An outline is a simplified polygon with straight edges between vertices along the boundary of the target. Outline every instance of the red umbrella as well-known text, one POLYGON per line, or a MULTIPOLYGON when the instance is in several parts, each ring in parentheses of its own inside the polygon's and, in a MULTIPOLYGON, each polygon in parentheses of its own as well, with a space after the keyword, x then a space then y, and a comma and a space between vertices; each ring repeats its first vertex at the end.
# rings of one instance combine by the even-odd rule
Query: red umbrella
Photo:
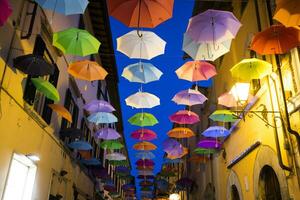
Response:
POLYGON ((142 129, 137 130, 131 133, 131 138, 133 138, 139 140, 149 141, 153 140, 157 138, 157 136, 155 132, 149 129, 142 128, 142 129))
POLYGON ((153 160, 147 159, 138 159, 140 160, 136 161, 136 165, 139 166, 146 166, 146 167, 150 166, 154 166, 155 164, 153 160))
POLYGON ((0 0, 0 26, 3 26, 7 20, 8 18, 12 13, 12 9, 10 5, 8 0, 0 0))

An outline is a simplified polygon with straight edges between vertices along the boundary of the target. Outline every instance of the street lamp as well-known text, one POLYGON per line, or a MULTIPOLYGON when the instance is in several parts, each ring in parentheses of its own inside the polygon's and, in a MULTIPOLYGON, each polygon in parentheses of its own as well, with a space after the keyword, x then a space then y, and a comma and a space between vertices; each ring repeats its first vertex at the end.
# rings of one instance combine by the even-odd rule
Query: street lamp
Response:
POLYGON ((180 195, 176 193, 174 193, 169 196, 169 200, 180 200, 180 195))
POLYGON ((248 99, 249 95, 250 87, 250 83, 244 83, 238 82, 231 88, 230 93, 232 94, 236 101, 242 105, 246 103, 248 99))

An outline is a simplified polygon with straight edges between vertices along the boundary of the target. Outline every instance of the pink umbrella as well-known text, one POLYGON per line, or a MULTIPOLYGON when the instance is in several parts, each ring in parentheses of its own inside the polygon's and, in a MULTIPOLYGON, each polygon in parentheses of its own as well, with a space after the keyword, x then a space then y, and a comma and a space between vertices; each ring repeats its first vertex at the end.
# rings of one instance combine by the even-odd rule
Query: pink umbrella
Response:
POLYGON ((191 111, 185 110, 181 110, 175 113, 170 116, 169 117, 170 121, 174 123, 181 124, 194 124, 200 121, 199 116, 195 113, 191 111))
POLYGON ((202 139, 204 140, 200 140, 197 145, 197 147, 205 148, 208 149, 219 148, 221 147, 221 143, 216 139, 202 139))
POLYGON ((8 1, 9 0, 0 0, 0 26, 3 26, 7 20, 8 18, 12 13, 12 9, 8 1))
POLYGON ((207 99, 206 97, 197 90, 193 89, 187 89, 189 90, 185 90, 178 92, 173 98, 173 99, 171 100, 180 105, 186 105, 190 106, 199 104, 203 104, 207 99))
POLYGON ((153 160, 147 159, 140 159, 136 161, 136 165, 139 166, 154 166, 155 164, 153 160))
POLYGON ((178 78, 190 81, 196 81, 207 80, 217 74, 215 67, 211 64, 207 62, 203 61, 197 61, 199 60, 195 61, 189 61, 176 70, 176 75, 177 73, 178 78))
POLYGON ((110 140, 114 140, 120 138, 121 136, 115 129, 109 128, 103 128, 98 130, 94 133, 94 137, 97 139, 110 140))
POLYGON ((155 132, 149 129, 147 129, 141 128, 143 129, 139 129, 131 133, 131 138, 133 138, 139 140, 149 141, 153 140, 157 138, 157 136, 155 132))

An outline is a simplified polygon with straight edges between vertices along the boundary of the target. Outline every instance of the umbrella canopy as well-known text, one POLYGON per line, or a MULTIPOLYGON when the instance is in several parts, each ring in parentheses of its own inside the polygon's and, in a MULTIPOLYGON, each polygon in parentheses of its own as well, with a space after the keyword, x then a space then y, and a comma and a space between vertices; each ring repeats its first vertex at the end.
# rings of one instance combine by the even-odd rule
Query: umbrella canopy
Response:
POLYGON ((101 148, 106 149, 116 150, 120 149, 124 147, 125 146, 118 141, 114 140, 107 140, 102 142, 101 141, 100 146, 101 148))
POLYGON ((209 117, 211 120, 221 122, 235 122, 238 118, 232 111, 228 110, 217 110, 213 112, 209 117))
POLYGON ((60 101, 60 96, 56 88, 49 82, 41 78, 31 78, 31 80, 33 84, 36 88, 39 91, 43 94, 49 99, 54 100, 52 101, 56 102, 60 101))
POLYGON ((176 159, 181 158, 186 155, 188 154, 188 148, 183 147, 182 149, 182 153, 180 153, 176 151, 171 151, 167 153, 167 158, 172 159, 176 159))
POLYGON ((189 61, 176 70, 176 75, 177 73, 178 78, 190 81, 198 81, 207 80, 217 74, 215 67, 211 64, 207 62, 203 61, 195 60, 197 61, 189 61))
POLYGON ((129 27, 136 27, 153 28, 172 17, 174 0, 124 0, 108 0, 108 6, 109 14, 117 19, 129 27))
POLYGON ((216 148, 216 149, 221 147, 221 143, 218 140, 214 139, 202 139, 204 140, 200 140, 197 145, 197 147, 204 148, 206 148, 211 149, 216 148))
POLYGON ((92 150, 93 148, 88 142, 82 141, 76 141, 72 142, 69 144, 68 145, 70 148, 78 150, 92 150))
POLYGON ((129 65, 123 69, 122 76, 131 82, 143 83, 147 83, 159 80, 163 73, 160 70, 150 63, 138 62, 140 63, 137 63, 129 65))
POLYGON ((43 57, 43 56, 31 54, 29 54, 27 55, 19 56, 13 59, 13 66, 24 73, 33 76, 40 76, 51 75, 53 74, 55 69, 53 65, 46 61, 43 57))
POLYGON ((89 0, 35 0, 39 5, 45 9, 49 9, 54 11, 55 12, 65 15, 82 14, 83 14, 89 2, 87 1, 89 0))
POLYGON ((130 173, 130 169, 127 167, 123 166, 119 166, 115 168, 116 172, 128 173, 129 174, 130 173))
POLYGON ((154 166, 155 164, 153 160, 147 159, 140 159, 136 161, 136 165, 139 166, 146 166, 146 167, 150 166, 154 166))
POLYGON ((105 127, 107 128, 102 128, 98 130, 94 133, 94 137, 97 139, 110 140, 115 140, 121 137, 121 136, 115 129, 109 128, 105 127))
POLYGON ((59 115, 61 116, 71 123, 72 123, 72 116, 70 112, 63 106, 58 104, 48 104, 48 108, 49 107, 59 115))
POLYGON ((144 92, 138 92, 130 96, 125 99, 126 105, 136 108, 152 108, 156 106, 160 105, 160 99, 156 96, 150 93, 144 92))
POLYGON ((145 151, 143 150, 149 150, 147 151, 151 150, 155 150, 157 147, 157 146, 151 143, 146 141, 144 141, 136 143, 133 147, 135 150, 141 150, 145 151))
MULTIPOLYGON (((282 25, 272 25, 272 26, 268 28, 263 31, 256 34, 253 39, 251 43, 251 49, 262 55, 273 54, 284 54, 290 51, 291 49, 296 47, 300 45, 300 30, 294 27, 286 27, 282 25)), ((299 16, 300 18, 300 13, 299 16)))
POLYGON ((238 103, 235 98, 233 94, 229 92, 225 92, 227 93, 224 93, 218 97, 218 104, 221 105, 231 108, 232 107, 237 107, 238 105, 238 103))
POLYGON ((227 53, 230 51, 231 42, 232 40, 230 39, 219 43, 209 42, 203 42, 199 43, 190 38, 187 33, 184 34, 183 45, 182 50, 195 60, 199 60, 214 61, 218 58, 227 53))
POLYGON ((173 98, 173 99, 171 100, 180 105, 186 105, 190 106, 199 104, 203 104, 207 99, 206 97, 197 90, 193 89, 187 89, 189 90, 185 90, 178 92, 173 98))
POLYGON ((211 148, 212 149, 204 148, 196 148, 195 150, 194 148, 194 153, 201 155, 212 154, 216 153, 217 151, 215 149, 211 148))
POLYGON ((87 118, 89 122, 96 123, 94 124, 109 123, 113 123, 118 122, 118 120, 115 115, 111 114, 113 113, 101 112, 97 112, 92 114, 87 118))
POLYGON ((230 133, 230 131, 225 128, 221 126, 212 126, 210 127, 203 132, 202 135, 206 137, 211 137, 215 138, 220 137, 227 137, 230 133))
POLYGON ((0 0, 0 11, 1 9, 0 16, 0 26, 3 26, 7 20, 10 15, 11 15, 13 10, 12 9, 10 5, 8 0, 0 0))
POLYGON ((71 28, 64 30, 53 34, 53 45, 62 51, 63 53, 73 55, 82 56, 86 56, 92 54, 98 53, 98 50, 100 46, 100 42, 93 36, 88 32, 88 31, 75 28, 71 28))
POLYGON ((83 136, 83 133, 81 129, 75 128, 64 128, 66 129, 61 129, 59 133, 60 136, 65 137, 70 137, 74 138, 83 136))
POLYGON ((143 129, 139 129, 131 133, 131 138, 137 139, 138 140, 142 140, 149 141, 153 140, 157 138, 157 136, 155 132, 149 129, 147 129, 141 128, 143 129))
POLYGON ((136 113, 135 115, 128 119, 128 121, 130 124, 142 127, 147 126, 153 126, 158 123, 157 118, 156 120, 155 116, 149 113, 141 112, 143 113, 136 113))
POLYGON ((165 54, 164 53, 166 44, 167 43, 154 33, 149 31, 141 31, 142 37, 139 36, 135 30, 132 31, 118 38, 117 39, 117 50, 128 56, 129 58, 133 58, 144 59, 149 60, 159 55, 165 54))
POLYGON ((83 80, 90 81, 100 80, 104 80, 105 78, 108 74, 106 70, 99 65, 98 64, 97 62, 86 60, 82 61, 77 61, 73 63, 70 64, 68 68, 68 73, 75 77, 76 78, 83 80))
POLYGON ((267 62, 266 61, 255 58, 252 58, 248 59, 244 59, 235 65, 230 69, 232 76, 241 80, 248 81, 249 81, 253 79, 261 79, 268 75, 272 73, 272 64, 267 62))
POLYGON ((198 42, 222 42, 231 39, 235 38, 236 35, 241 26, 241 24, 235 16, 231 12, 227 11, 209 9, 195 16, 190 19, 188 28, 187 33, 192 39, 198 42))
POLYGON ((181 151, 178 152, 182 153, 183 150, 182 149, 182 146, 177 140, 169 138, 167 139, 163 142, 163 150, 167 152, 173 151, 179 149, 177 150, 181 150, 181 151))
POLYGON ((116 153, 113 153, 105 155, 105 158, 108 160, 116 160, 117 161, 126 160, 126 156, 123 154, 115 152, 116 153))
POLYGON ((197 163, 206 163, 208 161, 208 157, 207 156, 203 156, 199 155, 195 154, 197 155, 194 155, 188 159, 190 162, 197 163))
POLYGON ((136 158, 141 159, 154 159, 155 157, 155 155, 150 151, 140 151, 136 153, 135 156, 136 158))
POLYGON ((191 129, 183 127, 176 127, 178 128, 174 128, 167 133, 169 137, 178 138, 189 138, 195 136, 194 132, 191 129))
POLYGON ((180 110, 170 116, 169 117, 170 121, 174 123, 181 124, 194 124, 200 121, 199 116, 195 113, 191 111, 185 110, 180 110))
POLYGON ((164 160, 164 164, 178 164, 183 163, 183 160, 179 158, 175 159, 173 159, 165 158, 164 160))
POLYGON ((299 11, 300 9, 300 5, 298 1, 292 0, 286 0, 279 3, 277 5, 275 14, 272 18, 278 21, 284 25, 288 27, 299 26, 300 24, 300 15, 299 11))
POLYGON ((94 166, 101 165, 101 163, 98 159, 94 158, 90 159, 87 160, 85 159, 80 160, 82 164, 89 166, 94 166))
POLYGON ((115 111, 115 109, 109 102, 102 100, 92 100, 92 101, 86 104, 85 104, 83 108, 86 110, 91 113, 100 112, 111 112, 115 111))
POLYGON ((111 165, 116 166, 129 166, 129 164, 127 160, 110 160, 107 162, 111 165))

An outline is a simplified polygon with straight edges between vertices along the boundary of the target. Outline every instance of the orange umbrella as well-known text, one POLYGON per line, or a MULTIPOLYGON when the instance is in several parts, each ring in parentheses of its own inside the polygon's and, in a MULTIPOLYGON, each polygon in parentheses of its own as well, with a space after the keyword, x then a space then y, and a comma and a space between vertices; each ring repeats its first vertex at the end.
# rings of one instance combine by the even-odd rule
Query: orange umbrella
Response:
POLYGON ((169 137, 178 138, 187 138, 195 136, 194 132, 191 129, 182 127, 178 127, 176 128, 175 128, 171 130, 167 133, 169 137))
POLYGON ((188 148, 184 147, 183 148, 183 152, 179 155, 175 155, 167 154, 167 158, 172 159, 182 158, 184 156, 188 154, 188 148))
POLYGON ((300 5, 299 0, 280 0, 282 1, 277 2, 277 6, 274 17, 273 18, 281 23, 287 27, 298 26, 300 25, 300 5))
POLYGON ((71 123, 72 123, 72 116, 71 114, 65 107, 58 104, 48 104, 49 107, 59 115, 66 119, 67 120, 71 123))
POLYGON ((207 162, 208 158, 209 157, 205 156, 193 155, 193 156, 189 158, 190 163, 191 162, 198 163, 203 163, 207 162))
POLYGON ((68 68, 68 73, 75 77, 76 78, 83 80, 91 81, 100 80, 104 80, 108 73, 107 72, 107 71, 96 62, 87 60, 83 60, 85 61, 78 61, 70 64, 68 68))
POLYGON ((110 15, 114 17, 129 27, 136 27, 153 28, 172 17, 174 0, 108 0, 108 8, 110 15))
POLYGON ((89 150, 78 150, 78 152, 81 156, 83 159, 88 160, 92 159, 91 151, 89 150))
POLYGON ((282 25, 274 25, 270 27, 261 32, 257 33, 254 37, 251 44, 251 49, 262 55, 271 54, 284 54, 286 53, 293 48, 294 48, 300 45, 300 31, 297 29, 293 27, 285 27, 282 25))
POLYGON ((133 147, 135 150, 154 150, 158 147, 157 146, 151 143, 146 141, 144 141, 136 143, 133 147))

